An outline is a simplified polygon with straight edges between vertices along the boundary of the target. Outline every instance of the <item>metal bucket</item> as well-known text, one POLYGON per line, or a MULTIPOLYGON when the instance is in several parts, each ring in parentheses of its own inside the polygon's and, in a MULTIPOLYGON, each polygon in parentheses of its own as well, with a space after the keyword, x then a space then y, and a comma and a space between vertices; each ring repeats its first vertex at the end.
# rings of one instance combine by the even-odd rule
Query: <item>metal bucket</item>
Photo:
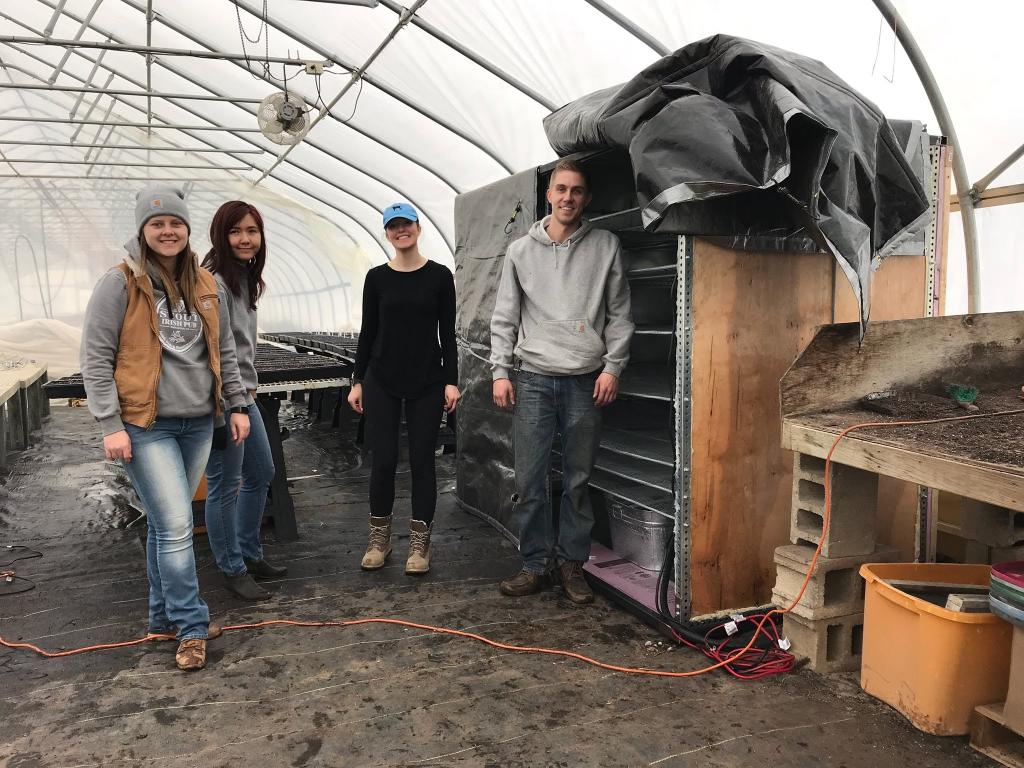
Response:
POLYGON ((667 544, 674 531, 674 522, 660 514, 643 508, 623 505, 618 503, 609 503, 608 510, 610 531, 613 549, 618 555, 629 560, 645 570, 660 571, 663 564, 667 544))

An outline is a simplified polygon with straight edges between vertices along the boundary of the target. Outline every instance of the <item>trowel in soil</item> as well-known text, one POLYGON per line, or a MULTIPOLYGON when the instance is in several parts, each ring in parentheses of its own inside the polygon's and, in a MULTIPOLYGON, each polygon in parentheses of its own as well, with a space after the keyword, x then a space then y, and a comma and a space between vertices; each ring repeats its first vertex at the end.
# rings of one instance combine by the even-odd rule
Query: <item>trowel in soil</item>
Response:
POLYGON ((972 387, 955 384, 947 384, 946 391, 959 406, 970 412, 977 412, 979 409, 975 402, 980 392, 976 387, 972 387))

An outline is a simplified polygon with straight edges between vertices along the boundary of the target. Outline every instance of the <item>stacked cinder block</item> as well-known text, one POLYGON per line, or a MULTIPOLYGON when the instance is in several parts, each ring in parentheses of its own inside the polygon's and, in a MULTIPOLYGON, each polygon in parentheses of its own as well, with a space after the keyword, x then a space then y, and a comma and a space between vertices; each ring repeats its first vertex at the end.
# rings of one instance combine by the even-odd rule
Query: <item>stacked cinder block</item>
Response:
POLYGON ((777 548, 775 555, 777 579, 772 599, 777 606, 788 607, 795 598, 807 575, 817 543, 822 542, 822 550, 814 572, 801 599, 785 617, 784 632, 791 642, 793 653, 809 659, 811 668, 823 672, 857 670, 860 664, 864 587, 858 571, 864 563, 894 561, 898 555, 896 549, 876 547, 875 534, 878 476, 874 473, 835 463, 831 465, 831 505, 830 524, 823 541, 825 494, 825 460, 804 454, 795 454, 794 460, 792 511, 790 537, 793 544, 777 548))
POLYGON ((1024 559, 1024 513, 975 500, 964 498, 962 504, 962 518, 960 526, 960 533, 967 541, 965 561, 975 563, 996 563, 1016 561, 1024 559))

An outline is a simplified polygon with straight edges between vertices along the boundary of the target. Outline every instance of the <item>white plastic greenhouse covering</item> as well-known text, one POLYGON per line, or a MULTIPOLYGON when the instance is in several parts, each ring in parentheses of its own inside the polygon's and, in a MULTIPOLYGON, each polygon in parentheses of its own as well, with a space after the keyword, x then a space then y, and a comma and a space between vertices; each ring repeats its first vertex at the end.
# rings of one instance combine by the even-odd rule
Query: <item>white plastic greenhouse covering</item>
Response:
MULTIPOLYGON (((260 309, 263 329, 358 329, 362 280, 367 268, 388 258, 378 210, 396 200, 410 200, 423 214, 425 255, 453 266, 453 201, 457 194, 554 158, 540 123, 548 112, 586 93, 623 82, 669 51, 717 32, 746 37, 819 59, 893 118, 923 120, 932 134, 942 133, 915 70, 871 0, 725 0, 427 0, 333 108, 278 165, 283 149, 259 133, 255 111, 261 99, 286 86, 312 106, 330 103, 397 26, 404 8, 392 0, 151 0, 152 23, 147 25, 147 0, 0 0, 0 266, 0 325, 48 317, 77 327, 97 277, 120 258, 121 245, 133 232, 133 195, 149 179, 170 180, 187 187, 196 251, 205 252, 209 220, 220 202, 240 197, 255 203, 267 218, 269 292, 260 309), (80 46, 83 42, 243 55, 232 59, 154 54, 100 48, 80 46), (295 64, 262 63, 269 58, 329 62, 319 78, 295 64)), ((985 175, 1024 141, 1024 104, 1016 75, 1024 7, 1011 0, 903 0, 895 5, 926 56, 949 107, 972 182, 985 175)), ((983 311, 1022 308, 1024 227, 1019 205, 978 209, 983 311)), ((965 268, 959 216, 952 217, 947 312, 966 312, 965 268)), ((1016 162, 992 186, 1024 183, 1024 162, 1016 162)), ((23 331, 15 335, 31 348, 32 334, 23 331)), ((40 334, 36 347, 58 343, 40 334)))

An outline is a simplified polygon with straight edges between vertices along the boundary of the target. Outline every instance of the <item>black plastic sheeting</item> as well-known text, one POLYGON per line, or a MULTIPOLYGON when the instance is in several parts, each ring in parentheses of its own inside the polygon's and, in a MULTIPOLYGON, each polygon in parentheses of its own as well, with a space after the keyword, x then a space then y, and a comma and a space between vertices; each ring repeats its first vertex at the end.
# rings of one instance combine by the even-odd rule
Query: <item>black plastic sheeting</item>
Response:
POLYGON ((457 497, 464 507, 490 521, 512 539, 520 529, 514 518, 513 495, 515 490, 512 445, 512 415, 495 407, 492 401, 490 354, 490 324, 505 253, 509 244, 525 234, 536 219, 537 171, 532 169, 458 197, 455 202, 456 240, 455 271, 458 293, 456 328, 459 346, 459 366, 462 397, 459 403, 457 425, 458 458, 456 484, 457 497))
POLYGON ((644 228, 653 231, 732 237, 809 238, 836 258, 860 302, 862 329, 870 316, 870 273, 893 248, 901 233, 929 211, 926 191, 904 155, 904 148, 881 112, 820 62, 761 43, 718 34, 685 47, 653 64, 624 85, 590 94, 549 115, 543 122, 549 141, 559 155, 615 146, 629 151, 644 228))

